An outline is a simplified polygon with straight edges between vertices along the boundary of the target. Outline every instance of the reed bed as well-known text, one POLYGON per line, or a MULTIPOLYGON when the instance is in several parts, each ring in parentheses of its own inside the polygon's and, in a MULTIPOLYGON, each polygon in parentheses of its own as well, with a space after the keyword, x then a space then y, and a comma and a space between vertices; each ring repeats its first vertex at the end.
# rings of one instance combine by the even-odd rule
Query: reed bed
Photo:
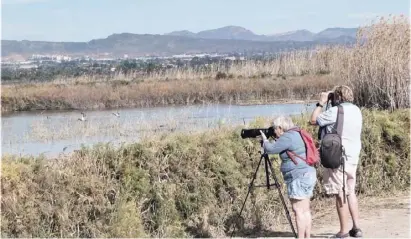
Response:
POLYGON ((171 69, 147 75, 135 72, 126 75, 119 73, 113 78, 97 78, 93 75, 70 79, 58 79, 51 83, 23 84, 2 86, 2 112, 29 110, 60 109, 98 109, 122 107, 148 107, 160 105, 193 104, 206 102, 237 103, 241 101, 259 101, 263 103, 278 100, 304 100, 317 98, 319 92, 327 90, 338 84, 346 84, 354 88, 355 102, 362 106, 388 109, 409 108, 409 52, 410 46, 409 39, 410 27, 407 17, 395 16, 387 19, 382 19, 370 25, 360 28, 357 38, 357 45, 350 47, 319 47, 314 50, 310 50, 281 53, 272 61, 248 61, 230 64, 215 64, 201 70, 192 68, 184 69, 171 69))
POLYGON ((26 110, 77 109, 100 109, 130 107, 147 107, 177 105, 185 105, 215 103, 224 103, 233 104, 246 103, 250 101, 262 103, 267 103, 278 101, 308 100, 317 95, 319 90, 326 90, 333 86, 333 81, 328 77, 308 77, 271 78, 261 79, 235 79, 214 81, 189 81, 179 80, 156 82, 157 81, 123 83, 113 82, 109 84, 103 83, 96 83, 92 85, 62 85, 50 84, 32 85, 24 87, 18 85, 3 87, 2 92, 2 112, 22 111, 26 110))
POLYGON ((359 41, 354 49, 349 53, 348 60, 342 69, 341 74, 355 90, 355 96, 357 103, 363 106, 389 109, 406 108, 410 107, 409 95, 410 77, 410 67, 409 63, 410 57, 410 26, 409 19, 404 16, 396 16, 386 19, 382 18, 370 27, 365 27, 360 30, 358 34, 359 41), (366 38, 366 41, 361 40, 366 38))

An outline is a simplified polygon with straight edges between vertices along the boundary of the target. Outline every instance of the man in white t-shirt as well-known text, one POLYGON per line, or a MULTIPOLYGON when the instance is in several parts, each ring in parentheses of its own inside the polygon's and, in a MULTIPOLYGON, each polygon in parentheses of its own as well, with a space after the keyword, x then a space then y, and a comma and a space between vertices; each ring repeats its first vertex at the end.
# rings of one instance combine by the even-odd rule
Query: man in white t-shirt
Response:
POLYGON ((342 134, 342 144, 345 149, 346 158, 345 165, 345 169, 347 190, 348 208, 346 203, 343 203, 343 175, 342 166, 338 169, 331 169, 325 168, 323 175, 324 188, 327 194, 331 194, 336 195, 336 204, 340 222, 340 230, 335 237, 341 238, 350 236, 355 237, 362 237, 362 232, 359 228, 359 214, 357 198, 355 194, 356 175, 357 167, 359 160, 361 148, 362 115, 359 107, 353 104, 353 91, 347 86, 337 86, 331 91, 321 93, 320 100, 312 114, 310 122, 313 125, 318 125, 324 128, 326 133, 331 133, 333 128, 337 126, 335 124, 337 117, 338 109, 337 104, 341 105, 344 110, 344 118, 342 134), (334 105, 322 113, 322 109, 327 102, 329 93, 334 93, 334 105), (353 226, 350 231, 348 223, 349 217, 350 212, 353 222, 353 226))

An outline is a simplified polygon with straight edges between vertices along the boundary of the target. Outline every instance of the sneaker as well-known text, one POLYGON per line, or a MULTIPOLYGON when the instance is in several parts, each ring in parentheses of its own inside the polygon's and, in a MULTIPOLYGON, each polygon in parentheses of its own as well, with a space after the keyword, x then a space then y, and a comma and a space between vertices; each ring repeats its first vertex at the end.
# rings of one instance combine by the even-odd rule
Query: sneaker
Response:
POLYGON ((363 237, 363 233, 362 233, 361 229, 357 228, 353 228, 349 231, 349 235, 352 237, 357 237, 355 238, 362 237, 363 237))
POLYGON ((349 233, 343 234, 340 232, 338 233, 332 237, 330 238, 345 238, 349 237, 350 234, 349 233))

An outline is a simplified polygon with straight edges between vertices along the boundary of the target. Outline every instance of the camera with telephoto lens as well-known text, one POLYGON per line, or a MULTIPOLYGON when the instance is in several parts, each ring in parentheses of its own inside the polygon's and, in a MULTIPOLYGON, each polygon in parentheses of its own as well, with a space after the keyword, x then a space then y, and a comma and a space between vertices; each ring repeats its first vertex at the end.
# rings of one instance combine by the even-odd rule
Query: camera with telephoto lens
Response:
POLYGON ((268 128, 262 128, 246 129, 242 129, 241 134, 241 136, 243 139, 248 138, 255 138, 261 135, 260 130, 265 134, 267 138, 274 137, 272 138, 276 138, 277 137, 274 130, 274 127, 270 127, 268 128))

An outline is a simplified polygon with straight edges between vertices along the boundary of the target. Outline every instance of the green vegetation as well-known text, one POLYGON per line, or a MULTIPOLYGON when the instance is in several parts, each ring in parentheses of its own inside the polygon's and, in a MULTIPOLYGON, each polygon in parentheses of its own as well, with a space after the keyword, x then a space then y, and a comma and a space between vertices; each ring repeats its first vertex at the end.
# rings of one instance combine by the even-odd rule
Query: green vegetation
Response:
MULTIPOLYGON (((192 236, 217 237, 225 236, 229 225, 235 218, 246 195, 248 185, 259 159, 258 150, 258 141, 250 139, 244 140, 239 136, 241 128, 237 127, 192 134, 177 133, 144 139, 141 143, 127 144, 117 149, 105 143, 91 148, 83 148, 67 158, 48 160, 41 158, 3 158, 1 179, 2 189, 2 203, 1 224, 2 237, 188 237, 192 236)), ((397 110, 392 113, 364 109, 363 148, 359 170, 357 191, 362 195, 379 195, 408 189, 410 185, 410 138, 409 110, 397 110)), ((286 220, 276 190, 267 191, 263 188, 254 190, 247 203, 243 213, 244 221, 242 235, 246 235, 247 231, 277 228, 286 220)), ((318 168, 318 181, 313 202, 314 208, 321 203, 324 196, 321 185, 321 168, 318 168)), ((315 128, 307 125, 308 115, 295 117, 295 121, 315 135, 315 128)), ((259 119, 251 127, 267 126, 270 119, 259 119)), ((264 184, 264 173, 262 168, 258 178, 258 184, 264 184)), ((279 170, 279 161, 273 163, 274 169, 279 170)), ((281 174, 277 170, 277 175, 281 178, 281 174)))
POLYGON ((175 58, 166 60, 162 59, 138 60, 134 59, 120 60, 110 60, 102 61, 85 59, 68 61, 64 61, 60 63, 50 62, 45 62, 48 60, 35 60, 33 64, 38 64, 38 67, 34 68, 25 69, 9 67, 2 67, 1 79, 3 84, 35 83, 48 82, 54 81, 59 79, 89 77, 96 79, 115 80, 122 74, 126 75, 133 80, 139 80, 143 78, 148 77, 152 74, 164 74, 171 69, 182 71, 192 69, 199 71, 210 72, 213 65, 226 64, 237 64, 238 60, 225 59, 222 57, 205 57, 203 58, 195 57, 188 61, 175 58))

